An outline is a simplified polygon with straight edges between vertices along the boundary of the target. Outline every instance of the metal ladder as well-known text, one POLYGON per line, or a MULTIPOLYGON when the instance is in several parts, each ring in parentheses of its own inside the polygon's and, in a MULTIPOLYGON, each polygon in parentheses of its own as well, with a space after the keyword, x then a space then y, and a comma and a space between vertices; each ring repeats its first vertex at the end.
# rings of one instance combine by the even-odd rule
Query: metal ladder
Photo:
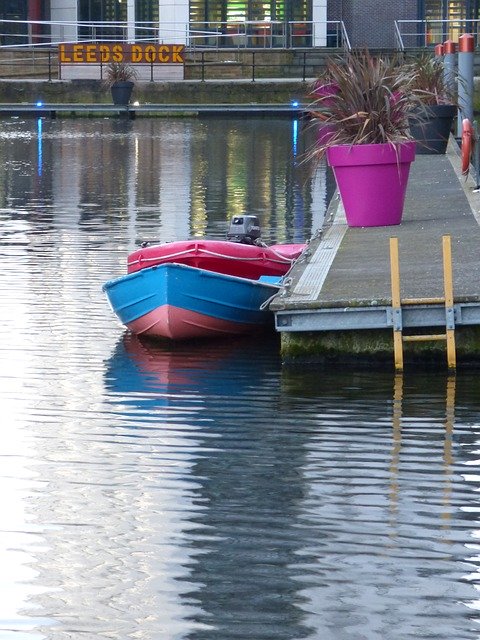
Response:
POLYGON ((452 264, 451 251, 451 239, 449 235, 442 236, 443 259, 444 297, 438 298, 401 298, 400 291, 400 278, 399 261, 398 238, 390 237, 390 256, 393 326, 394 358, 396 371, 403 371, 403 342, 421 342, 442 340, 446 341, 447 363, 449 371, 456 370, 455 320, 454 316, 452 264), (402 306, 413 305, 434 305, 445 304, 445 333, 437 334, 431 334, 403 335, 402 306))

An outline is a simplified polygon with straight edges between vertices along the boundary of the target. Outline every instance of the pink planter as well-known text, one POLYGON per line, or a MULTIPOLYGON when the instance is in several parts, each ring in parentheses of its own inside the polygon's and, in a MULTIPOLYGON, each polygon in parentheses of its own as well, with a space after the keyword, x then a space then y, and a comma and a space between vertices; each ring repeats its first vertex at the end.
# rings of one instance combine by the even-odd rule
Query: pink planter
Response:
POLYGON ((348 225, 355 227, 386 226, 400 224, 402 216, 410 167, 415 157, 415 140, 394 145, 388 144, 343 145, 333 146, 327 150, 327 160, 333 170, 345 211, 348 225))
POLYGON ((317 142, 319 145, 323 145, 327 144, 331 140, 334 135, 336 131, 336 127, 331 124, 323 124, 323 123, 318 126, 317 133, 317 142))
POLYGON ((313 91, 314 98, 321 99, 321 106, 326 107, 331 106, 333 102, 330 98, 334 97, 338 94, 339 90, 338 86, 334 83, 318 84, 313 91))

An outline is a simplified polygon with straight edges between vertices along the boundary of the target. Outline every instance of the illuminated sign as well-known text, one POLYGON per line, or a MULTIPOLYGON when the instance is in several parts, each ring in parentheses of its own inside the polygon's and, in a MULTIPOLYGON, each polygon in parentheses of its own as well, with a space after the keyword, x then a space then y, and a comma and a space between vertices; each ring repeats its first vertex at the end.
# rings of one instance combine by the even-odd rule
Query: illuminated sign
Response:
POLYGON ((75 44, 60 44, 58 49, 59 53, 59 60, 61 64, 84 64, 88 63, 97 64, 114 62, 158 64, 183 64, 185 45, 149 44, 107 43, 98 44, 83 43, 75 44))

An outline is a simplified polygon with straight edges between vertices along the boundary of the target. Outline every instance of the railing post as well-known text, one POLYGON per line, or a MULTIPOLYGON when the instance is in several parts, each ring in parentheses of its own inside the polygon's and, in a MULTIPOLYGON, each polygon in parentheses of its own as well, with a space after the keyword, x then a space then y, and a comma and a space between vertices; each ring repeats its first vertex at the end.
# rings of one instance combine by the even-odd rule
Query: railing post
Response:
POLYGON ((201 75, 201 81, 204 82, 205 82, 205 53, 203 50, 201 53, 201 62, 202 66, 201 75))
POLYGON ((303 72, 302 79, 304 83, 306 79, 306 51, 304 51, 303 54, 303 72))
POLYGON ((473 112, 474 62, 474 38, 472 34, 464 34, 459 38, 458 69, 458 94, 459 110, 457 122, 457 131, 462 132, 462 120, 467 117, 473 124, 473 112))
POLYGON ((252 51, 252 82, 255 82, 255 51, 252 51))
POLYGON ((456 76, 455 72, 457 47, 456 43, 451 40, 446 40, 443 46, 444 64, 444 77, 445 83, 452 95, 455 93, 456 76))
POLYGON ((49 50, 48 53, 48 81, 50 82, 52 79, 52 74, 51 55, 51 50, 49 50))

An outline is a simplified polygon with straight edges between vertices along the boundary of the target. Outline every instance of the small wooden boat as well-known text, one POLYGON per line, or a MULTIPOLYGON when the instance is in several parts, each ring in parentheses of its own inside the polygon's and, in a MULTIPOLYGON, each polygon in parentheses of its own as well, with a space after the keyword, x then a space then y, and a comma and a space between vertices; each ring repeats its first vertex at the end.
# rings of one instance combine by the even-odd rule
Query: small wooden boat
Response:
MULTIPOLYGON (((232 334, 250 333, 266 327, 273 327, 273 317, 267 305, 280 288, 282 279, 305 248, 305 244, 275 245, 268 247, 260 243, 252 243, 256 238, 248 237, 248 244, 241 241, 192 240, 144 246, 128 256, 127 275, 104 283, 103 289, 115 314, 134 334, 176 340, 232 334)), ((242 216, 233 218, 232 225, 247 222, 255 216, 242 216)))
POLYGON ((178 340, 219 335, 248 333, 272 323, 272 315, 267 306, 268 300, 277 293, 280 285, 280 276, 266 276, 270 281, 237 277, 175 263, 166 263, 136 271, 102 285, 113 310, 122 323, 136 334, 178 340))

